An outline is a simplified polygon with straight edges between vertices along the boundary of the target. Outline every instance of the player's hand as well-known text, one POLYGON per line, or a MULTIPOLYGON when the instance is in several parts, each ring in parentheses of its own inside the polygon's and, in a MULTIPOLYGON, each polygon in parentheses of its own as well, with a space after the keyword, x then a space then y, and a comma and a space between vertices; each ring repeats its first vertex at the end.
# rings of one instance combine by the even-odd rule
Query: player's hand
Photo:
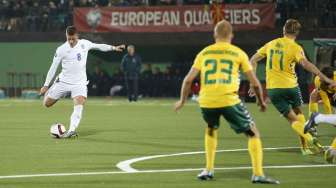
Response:
POLYGON ((267 104, 263 101, 261 102, 259 102, 257 103, 259 107, 259 109, 261 112, 265 112, 267 108, 267 104))
POLYGON ((249 98, 250 97, 254 97, 255 95, 255 93, 253 89, 251 87, 248 91, 249 98))
POLYGON ((174 111, 177 112, 184 106, 184 102, 180 100, 176 102, 174 106, 174 111))
POLYGON ((125 48, 126 47, 123 43, 122 45, 116 46, 114 46, 114 51, 122 52, 125 48))
POLYGON ((43 95, 48 91, 48 87, 47 86, 44 86, 40 89, 40 93, 38 94, 43 95))

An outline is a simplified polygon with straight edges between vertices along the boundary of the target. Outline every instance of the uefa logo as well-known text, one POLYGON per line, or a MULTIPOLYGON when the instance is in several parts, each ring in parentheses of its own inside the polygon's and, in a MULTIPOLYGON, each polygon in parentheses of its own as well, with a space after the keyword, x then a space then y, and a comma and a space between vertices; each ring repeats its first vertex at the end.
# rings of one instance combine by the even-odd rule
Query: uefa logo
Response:
POLYGON ((91 27, 94 32, 99 24, 100 24, 102 16, 100 11, 98 10, 100 9, 95 9, 91 10, 87 13, 86 18, 87 24, 91 27))

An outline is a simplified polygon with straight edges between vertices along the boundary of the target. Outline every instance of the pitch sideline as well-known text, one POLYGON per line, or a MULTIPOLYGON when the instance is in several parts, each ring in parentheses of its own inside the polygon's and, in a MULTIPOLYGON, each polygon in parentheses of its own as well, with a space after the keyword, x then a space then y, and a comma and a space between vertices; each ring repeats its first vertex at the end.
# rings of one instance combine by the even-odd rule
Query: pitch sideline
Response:
MULTIPOLYGON (((128 174, 151 173, 157 173, 180 172, 200 171, 203 168, 172 169, 152 170, 138 170, 131 167, 131 164, 141 161, 157 158, 163 157, 178 156, 184 155, 201 154, 205 151, 197 151, 195 152, 188 152, 171 154, 147 156, 128 160, 120 162, 116 166, 123 171, 114 171, 92 172, 88 172, 66 173, 60 173, 38 174, 14 175, 0 176, 0 180, 3 179, 11 179, 26 178, 47 177, 51 177, 74 176, 81 176, 100 175, 123 174, 128 174)), ((336 164, 318 164, 316 165, 284 165, 264 166, 265 169, 280 169, 301 168, 317 168, 336 167, 336 164)), ((247 166, 240 167, 232 167, 216 168, 216 170, 243 170, 250 169, 253 167, 247 166)), ((264 150, 281 150, 292 149, 296 149, 299 147, 280 147, 278 148, 264 148, 264 150)), ((247 149, 232 149, 228 150, 219 150, 216 152, 232 152, 247 151, 247 149)))

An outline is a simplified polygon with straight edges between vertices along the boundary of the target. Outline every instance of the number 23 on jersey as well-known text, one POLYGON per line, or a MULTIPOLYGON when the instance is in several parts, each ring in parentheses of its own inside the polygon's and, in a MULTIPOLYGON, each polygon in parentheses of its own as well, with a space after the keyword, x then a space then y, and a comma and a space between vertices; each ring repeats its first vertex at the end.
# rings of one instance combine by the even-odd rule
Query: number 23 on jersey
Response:
POLYGON ((217 84, 230 84, 232 81, 232 73, 233 63, 231 60, 221 59, 206 59, 204 63, 205 63, 206 70, 204 74, 204 84, 206 85, 217 84))

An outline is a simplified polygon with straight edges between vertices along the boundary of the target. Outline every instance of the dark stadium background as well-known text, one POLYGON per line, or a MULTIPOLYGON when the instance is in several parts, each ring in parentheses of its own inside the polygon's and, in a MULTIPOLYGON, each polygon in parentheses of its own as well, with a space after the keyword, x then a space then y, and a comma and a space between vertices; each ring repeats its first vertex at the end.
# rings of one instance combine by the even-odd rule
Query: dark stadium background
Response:
MULTIPOLYGON (((41 87, 51 62, 56 47, 65 41, 64 31, 67 26, 73 24, 73 9, 81 7, 120 7, 173 6, 194 5, 206 5, 216 2, 199 0, 132 0, 49 0, 0 0, 0 51, 1 55, 0 70, 0 87, 6 97, 31 97, 23 91, 37 90, 41 87)), ((207 45, 213 42, 211 32, 154 32, 126 32, 82 33, 81 37, 97 42, 112 44, 132 44, 136 46, 136 51, 143 58, 143 68, 150 64, 152 73, 141 77, 140 86, 140 94, 151 97, 177 97, 182 79, 190 67, 197 52, 207 45), (149 87, 147 83, 153 83, 149 87)), ((227 0, 217 2, 224 5, 235 4, 247 4, 274 3, 276 8, 275 14, 276 20, 274 29, 243 30, 235 32, 234 42, 250 55, 267 41, 281 36, 282 26, 285 20, 289 18, 296 18, 302 23, 303 29, 299 37, 298 41, 304 48, 309 59, 320 67, 328 65, 334 66, 336 59, 333 39, 336 34, 336 2, 332 0, 227 0), (322 38, 327 40, 317 40, 322 38)), ((125 54, 109 53, 91 51, 88 61, 87 70, 89 78, 93 78, 97 67, 103 72, 102 76, 91 80, 91 85, 96 84, 99 89, 93 89, 89 86, 89 95, 109 96, 109 88, 115 84, 122 84, 123 75, 119 71, 121 58, 125 54)), ((301 89, 306 102, 308 99, 308 92, 311 88, 312 77, 299 67, 297 71, 301 89)), ((241 85, 240 95, 247 100, 251 100, 246 96, 248 85, 244 80, 241 85)), ((258 77, 264 82, 265 77, 263 64, 258 70, 258 77)), ((122 91, 118 95, 126 94, 122 91)))

